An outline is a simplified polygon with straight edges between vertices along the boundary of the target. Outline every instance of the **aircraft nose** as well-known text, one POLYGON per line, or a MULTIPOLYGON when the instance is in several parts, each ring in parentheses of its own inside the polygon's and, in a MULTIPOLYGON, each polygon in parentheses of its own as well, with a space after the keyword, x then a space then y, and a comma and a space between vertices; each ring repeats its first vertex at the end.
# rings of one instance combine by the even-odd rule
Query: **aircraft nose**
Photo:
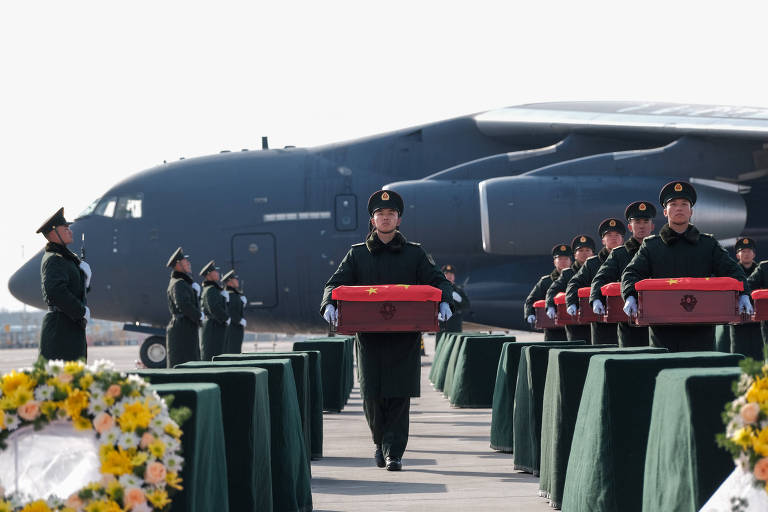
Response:
POLYGON ((8 288, 12 295, 20 301, 31 306, 44 309, 45 305, 42 298, 40 282, 40 263, 42 256, 42 252, 40 252, 18 269, 10 278, 8 284, 8 288))

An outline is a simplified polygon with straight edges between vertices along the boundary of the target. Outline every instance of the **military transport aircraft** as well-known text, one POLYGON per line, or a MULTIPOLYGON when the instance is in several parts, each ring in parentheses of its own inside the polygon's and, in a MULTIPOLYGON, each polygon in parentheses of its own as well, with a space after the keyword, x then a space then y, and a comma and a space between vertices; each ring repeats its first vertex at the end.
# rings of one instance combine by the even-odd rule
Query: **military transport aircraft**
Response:
MULTIPOLYGON (((758 240, 758 257, 768 252, 768 109, 757 108, 626 102, 578 102, 532 104, 494 110, 361 139, 311 148, 245 150, 165 163, 120 181, 79 215, 72 227, 76 241, 85 232, 87 258, 95 273, 88 301, 96 318, 125 322, 126 328, 154 334, 142 347, 142 358, 162 359, 163 326, 168 322, 166 259, 179 244, 191 256, 194 271, 214 257, 224 271, 235 268, 246 293, 248 330, 271 332, 317 331, 326 327, 318 311, 323 286, 351 244, 363 241, 368 232, 367 197, 382 186, 400 192, 406 203, 402 228, 406 238, 421 242, 437 263, 453 263, 473 304, 473 323, 523 329, 522 302, 539 276, 551 270, 550 247, 581 232, 594 235, 600 219, 622 215, 627 203, 637 200, 655 201, 663 184, 676 179, 689 179, 699 191, 692 221, 727 245, 743 234, 758 240)), ((15 297, 30 305, 43 308, 39 282, 40 251, 13 275, 8 286, 15 297)))

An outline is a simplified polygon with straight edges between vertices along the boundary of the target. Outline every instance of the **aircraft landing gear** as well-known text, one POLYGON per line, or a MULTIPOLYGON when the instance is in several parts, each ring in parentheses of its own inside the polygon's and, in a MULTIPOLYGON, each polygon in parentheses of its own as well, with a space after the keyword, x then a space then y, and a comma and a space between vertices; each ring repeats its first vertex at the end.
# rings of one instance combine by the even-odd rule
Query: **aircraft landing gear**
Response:
POLYGON ((164 336, 152 335, 145 339, 140 348, 140 361, 148 368, 166 368, 166 358, 167 354, 166 345, 166 340, 164 336))

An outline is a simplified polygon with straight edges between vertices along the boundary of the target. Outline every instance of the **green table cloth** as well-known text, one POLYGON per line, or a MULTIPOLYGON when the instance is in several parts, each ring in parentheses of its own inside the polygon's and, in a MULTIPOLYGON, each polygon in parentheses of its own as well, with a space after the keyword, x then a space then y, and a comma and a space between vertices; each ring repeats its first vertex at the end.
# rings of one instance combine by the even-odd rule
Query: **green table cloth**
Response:
POLYGON ((614 349, 606 348, 551 349, 549 353, 549 358, 544 390, 541 433, 540 494, 550 499, 552 505, 557 508, 561 506, 571 442, 590 360, 594 355, 607 354, 666 353, 666 348, 644 347, 628 347, 614 349))
MULTIPOLYGON (((541 427, 544 390, 551 346, 543 346, 534 344, 523 348, 521 353, 514 400, 513 417, 513 437, 514 469, 524 471, 538 476, 540 465, 541 427)), ((570 347, 618 348, 618 345, 601 345, 575 344, 570 347)))
POLYGON ((225 444, 221 405, 221 395, 218 385, 209 383, 174 383, 153 385, 152 387, 161 397, 174 396, 172 407, 188 407, 192 412, 192 417, 182 425, 183 434, 181 441, 184 464, 181 476, 183 489, 174 496, 171 511, 204 512, 211 510, 225 510, 229 509, 225 444))
POLYGON ((321 338, 295 342, 293 346, 293 351, 318 350, 321 354, 323 401, 323 409, 327 411, 340 412, 343 408, 347 401, 349 384, 346 380, 351 379, 350 371, 352 367, 352 356, 349 352, 350 345, 347 338, 321 338))
POLYGON ((436 349, 429 375, 429 379, 435 389, 442 392, 444 383, 448 359, 450 358, 452 346, 458 336, 467 335, 475 335, 477 336, 485 334, 480 332, 453 332, 449 333, 443 333, 440 344, 436 349))
POLYGON ((303 352, 256 352, 254 353, 226 354, 214 356, 213 361, 241 361, 258 360, 289 359, 292 365, 292 369, 295 382, 304 438, 307 460, 311 461, 311 433, 309 387, 309 355, 303 352))
POLYGON ((493 395, 496 378, 496 371, 504 343, 516 341, 515 336, 467 336, 458 353, 454 373, 452 388, 449 394, 451 406, 462 408, 492 408, 493 395))
POLYGON ((213 368, 217 369, 240 368, 260 368, 268 371, 270 417, 271 423, 271 454, 273 507, 275 511, 284 511, 288 512, 312 510, 312 503, 309 462, 306 456, 302 426, 291 362, 288 358, 267 360, 223 361, 195 361, 182 364, 177 368, 213 368))
POLYGON ((490 447, 495 450, 506 453, 513 453, 514 433, 514 427, 513 416, 519 364, 523 348, 533 345, 555 347, 563 347, 581 345, 582 341, 559 341, 553 342, 534 341, 530 342, 509 342, 503 344, 497 369, 493 395, 490 441, 490 447))
POLYGON ((478 335, 474 334, 459 333, 456 337, 456 341, 451 345, 451 353, 447 361, 443 386, 443 395, 450 400, 452 392, 454 391, 454 382, 456 374, 456 367, 459 360, 459 355, 468 338, 491 337, 499 337, 502 335, 496 335, 482 334, 478 335))
POLYGON ((640 511, 642 507, 642 493, 645 458, 656 377, 661 370, 672 368, 709 367, 732 367, 738 365, 741 355, 714 352, 690 352, 684 353, 621 355, 597 355, 591 358, 578 414, 567 468, 562 507, 563 511, 640 511))
POLYGON ((221 407, 225 438, 229 509, 233 512, 248 511, 273 511, 271 458, 270 443, 270 422, 268 374, 266 370, 253 368, 249 369, 200 368, 196 369, 148 369, 131 371, 149 380, 151 384, 198 382, 214 383, 219 386, 221 394, 221 407))
POLYGON ((656 381, 646 455, 643 485, 643 511, 673 510, 677 512, 698 511, 734 469, 734 463, 729 453, 718 447, 715 438, 716 434, 725 430, 721 417, 725 404, 734 398, 732 385, 741 375, 739 368, 692 368, 661 370, 656 381))

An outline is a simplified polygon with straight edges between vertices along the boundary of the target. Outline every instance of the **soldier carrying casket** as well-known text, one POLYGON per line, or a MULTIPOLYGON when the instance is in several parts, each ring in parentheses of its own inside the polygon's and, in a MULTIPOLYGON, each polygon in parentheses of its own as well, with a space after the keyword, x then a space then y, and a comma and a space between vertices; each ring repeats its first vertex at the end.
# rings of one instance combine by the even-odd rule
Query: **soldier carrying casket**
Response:
MULTIPOLYGON (((552 254, 554 269, 551 273, 540 277, 540 278, 527 297, 524 306, 524 313, 527 322, 533 326, 536 320, 534 308, 534 303, 545 299, 547 291, 554 281, 557 280, 563 270, 571 266, 571 258, 573 254, 571 247, 565 244, 557 244, 552 249, 552 254)), ((565 329, 561 327, 544 328, 544 341, 561 341, 567 339, 565 329)))

